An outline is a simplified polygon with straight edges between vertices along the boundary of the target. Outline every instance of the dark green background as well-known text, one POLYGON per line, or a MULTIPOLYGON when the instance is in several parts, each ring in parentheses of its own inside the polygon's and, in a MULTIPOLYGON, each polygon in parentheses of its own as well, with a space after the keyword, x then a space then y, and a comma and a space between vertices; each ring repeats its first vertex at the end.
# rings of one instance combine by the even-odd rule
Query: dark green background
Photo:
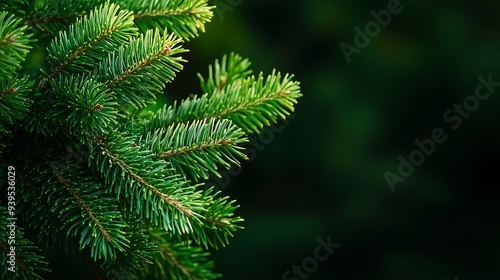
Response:
MULTIPOLYGON (((230 11, 217 10, 204 35, 184 45, 191 51, 183 56, 190 61, 167 91, 178 99, 199 91, 195 73, 206 73, 207 65, 223 54, 234 51, 251 60, 254 72, 270 73, 273 68, 295 74, 304 95, 300 100, 293 118, 282 132, 276 133, 252 161, 245 163, 239 176, 232 176, 223 191, 241 204, 239 214, 246 219, 245 230, 237 232, 229 247, 215 253, 217 271, 224 273, 224 279, 281 279, 284 272, 313 254, 318 238, 331 237, 340 247, 310 275, 308 279, 361 279, 365 280, 420 279, 496 279, 500 278, 499 181, 499 118, 500 89, 487 100, 455 131, 443 119, 443 112, 474 93, 480 75, 500 81, 500 1, 402 1, 403 11, 391 20, 360 54, 354 54, 349 65, 338 45, 343 41, 352 45, 356 26, 362 28, 373 19, 369 11, 385 9, 389 1, 285 1, 243 0, 230 11), (398 183, 393 194, 383 176, 385 171, 397 172, 398 155, 405 157, 416 148, 413 140, 428 138, 434 128, 442 128, 448 137, 404 183, 398 183)), ((220 0, 229 5, 232 1, 220 0)))

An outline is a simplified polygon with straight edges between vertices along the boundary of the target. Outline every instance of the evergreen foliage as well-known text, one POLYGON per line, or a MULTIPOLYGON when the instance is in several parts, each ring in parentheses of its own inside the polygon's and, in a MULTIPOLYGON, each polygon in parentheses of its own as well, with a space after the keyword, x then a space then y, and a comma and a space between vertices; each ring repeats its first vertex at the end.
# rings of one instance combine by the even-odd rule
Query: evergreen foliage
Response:
POLYGON ((222 276, 213 272, 214 264, 209 258, 209 251, 228 244, 235 231, 242 228, 242 219, 234 213, 239 206, 218 190, 202 188, 211 174, 219 175, 219 168, 228 169, 246 159, 243 146, 249 134, 258 133, 262 128, 289 116, 301 94, 298 83, 288 74, 283 75, 275 71, 265 78, 263 73, 253 77, 249 60, 234 54, 224 56, 209 67, 207 78, 200 75, 201 95, 168 104, 154 113, 147 108, 183 68, 182 42, 197 37, 211 19, 213 7, 204 0, 91 0, 13 0, 8 3, 0 3, 0 162, 5 173, 0 178, 0 261, 5 268, 1 273, 1 279, 49 279, 52 265, 43 253, 48 247, 69 253, 74 246, 78 253, 96 264, 102 277, 120 279, 135 276, 139 279, 216 279, 222 276), (15 233, 15 273, 7 270, 10 250, 8 218, 17 217, 15 233), (36 73, 27 70, 25 64, 33 49, 46 51, 46 57, 36 73), (15 187, 15 209, 7 209, 7 189, 10 185, 15 187), (7 170, 15 169, 15 180, 7 179, 7 170))

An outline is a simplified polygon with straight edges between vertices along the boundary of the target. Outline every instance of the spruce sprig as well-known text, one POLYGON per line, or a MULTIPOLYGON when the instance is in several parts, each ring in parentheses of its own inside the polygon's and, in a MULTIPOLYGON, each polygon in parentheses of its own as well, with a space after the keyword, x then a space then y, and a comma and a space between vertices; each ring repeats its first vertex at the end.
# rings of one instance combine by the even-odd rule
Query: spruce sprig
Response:
POLYGON ((152 29, 158 28, 162 30, 166 29, 187 40, 198 36, 200 32, 205 32, 205 23, 209 22, 213 15, 212 9, 215 7, 207 5, 208 0, 120 0, 115 1, 125 8, 134 12, 135 22, 142 32, 152 29))
POLYGON ((120 46, 128 42, 131 38, 137 34, 137 30, 134 25, 134 18, 132 13, 125 10, 121 10, 119 6, 114 4, 103 4, 80 19, 70 26, 68 31, 61 31, 57 37, 52 41, 47 49, 48 53, 47 61, 50 66, 50 70, 46 71, 48 78, 55 78, 60 73, 78 72, 87 71, 94 68, 99 60, 107 53, 113 51, 120 46))
POLYGON ((228 85, 238 80, 243 79, 249 76, 253 72, 249 68, 251 65, 249 59, 245 59, 237 54, 231 53, 228 58, 227 54, 223 56, 220 63, 218 59, 215 60, 214 65, 209 65, 208 70, 208 76, 206 79, 198 72, 198 77, 200 81, 200 85, 203 93, 213 94, 215 91, 219 91, 228 85))
POLYGON ((243 79, 239 79, 212 93, 206 93, 199 97, 188 98, 177 104, 177 103, 159 110, 149 121, 146 125, 148 130, 154 130, 159 128, 168 126, 174 123, 185 122, 210 118, 220 118, 229 119, 239 126, 247 133, 258 133, 264 126, 269 126, 273 123, 277 122, 278 118, 284 119, 293 111, 298 98, 302 96, 298 82, 293 81, 293 75, 287 74, 283 76, 278 72, 274 71, 265 80, 262 73, 256 78, 253 76, 243 79))
POLYGON ((182 69, 181 62, 186 62, 178 55, 186 51, 179 46, 182 40, 173 34, 168 34, 166 30, 162 32, 157 29, 149 30, 137 37, 132 39, 126 46, 122 46, 110 53, 107 58, 101 61, 94 71, 94 76, 98 78, 106 87, 114 92, 121 104, 127 104, 137 109, 155 103, 156 95, 161 94, 164 87, 169 82, 175 77, 175 73, 182 69))
POLYGON ((19 18, 14 17, 14 15, 4 11, 0 11, 0 77, 4 77, 6 78, 13 75, 14 71, 21 68, 21 64, 25 59, 26 56, 32 48, 30 45, 33 41, 31 38, 31 33, 27 31, 28 26, 21 24, 22 20, 19 18))
POLYGON ((185 176, 188 174, 195 180, 202 178, 207 180, 211 172, 220 176, 217 171, 218 165, 228 169, 233 165, 239 165, 239 159, 247 159, 246 155, 242 153, 242 147, 238 145, 247 141, 244 132, 230 121, 225 119, 210 119, 208 120, 201 120, 190 123, 183 123, 173 124, 166 128, 161 128, 156 131, 147 133, 140 141, 156 154, 157 158, 169 161, 176 170, 176 171, 185 176))

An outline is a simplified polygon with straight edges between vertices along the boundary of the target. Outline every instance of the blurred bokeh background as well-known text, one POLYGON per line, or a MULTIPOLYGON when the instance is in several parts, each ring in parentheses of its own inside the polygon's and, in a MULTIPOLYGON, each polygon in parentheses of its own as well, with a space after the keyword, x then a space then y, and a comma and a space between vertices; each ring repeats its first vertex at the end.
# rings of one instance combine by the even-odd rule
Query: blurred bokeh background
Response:
POLYGON ((217 271, 224 273, 224 279, 290 279, 434 280, 453 279, 496 279, 500 278, 499 161, 499 125, 500 87, 454 130, 443 118, 443 113, 475 93, 479 75, 500 82, 500 2, 487 0, 471 1, 401 1, 402 10, 358 53, 351 54, 349 64, 339 46, 341 41, 354 46, 355 26, 363 30, 368 22, 375 20, 369 11, 386 9, 391 1, 312 0, 308 1, 221 0, 210 3, 220 5, 202 37, 184 44, 191 51, 183 56, 190 61, 167 91, 177 99, 199 91, 196 73, 206 73, 208 64, 232 51, 250 59, 254 72, 270 73, 273 68, 295 75, 300 82, 304 96, 300 100, 293 118, 280 132, 273 132, 250 162, 244 163, 239 175, 226 177, 220 188, 241 204, 239 214, 246 219, 245 230, 237 232, 230 245, 214 253, 217 271), (399 154, 406 158, 416 147, 414 140, 429 138, 434 128, 442 128, 448 137, 404 182, 397 182, 392 192, 383 174, 387 171, 397 174, 399 154), (310 273, 283 276, 293 265, 302 266, 304 258, 313 257, 319 238, 326 240, 329 235, 332 242, 342 244, 310 273))

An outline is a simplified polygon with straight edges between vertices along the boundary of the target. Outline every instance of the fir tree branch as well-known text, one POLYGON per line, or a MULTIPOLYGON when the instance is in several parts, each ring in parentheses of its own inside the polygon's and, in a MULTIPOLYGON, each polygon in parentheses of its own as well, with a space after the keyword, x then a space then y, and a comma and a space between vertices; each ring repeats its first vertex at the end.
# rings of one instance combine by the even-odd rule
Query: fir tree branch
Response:
POLYGON ((60 125, 66 127, 69 133, 76 136, 83 142, 89 138, 98 134, 105 134, 112 130, 118 124, 117 119, 121 117, 117 110, 118 104, 114 95, 110 93, 103 84, 99 84, 91 78, 84 76, 71 75, 57 78, 49 81, 51 89, 49 95, 53 101, 50 107, 46 108, 47 119, 60 125))
POLYGON ((168 29, 170 31, 187 40, 191 38, 197 37, 199 32, 205 32, 204 27, 205 23, 209 22, 213 15, 212 10, 215 7, 207 6, 207 0, 156 0, 152 1, 146 0, 117 0, 117 3, 129 10, 134 12, 136 26, 143 32, 150 29, 158 28, 162 30, 168 29))
MULTIPOLYGON (((52 182, 57 182, 57 178, 47 164, 44 158, 40 156, 42 150, 47 154, 57 154, 60 152, 54 147, 41 146, 36 142, 34 147, 30 147, 25 150, 23 156, 24 161, 13 163, 17 166, 22 166, 16 169, 16 178, 20 178, 19 182, 23 189, 23 194, 22 203, 19 203, 18 213, 22 213, 23 220, 30 229, 37 231, 38 243, 43 244, 47 247, 55 244, 61 244, 62 238, 65 238, 64 223, 59 213, 55 211, 53 201, 48 203, 47 191, 44 187, 49 187, 48 190, 54 190, 52 182)), ((65 161, 61 161, 52 163, 57 167, 64 169, 70 165, 65 161)), ((64 188, 58 188, 59 192, 64 188)))
POLYGON ((132 36, 136 35, 136 29, 133 25, 133 16, 131 12, 120 10, 117 5, 108 3, 100 6, 70 26, 68 31, 61 32, 58 37, 51 42, 48 48, 48 61, 51 66, 50 70, 46 74, 47 77, 54 78, 62 72, 76 71, 78 72, 92 69, 105 53, 113 51, 116 48, 126 43, 132 36))
POLYGON ((151 230, 150 234, 159 247, 159 254, 157 254, 153 266, 147 266, 143 273, 143 279, 147 275, 152 276, 156 279, 185 279, 189 280, 204 279, 217 279, 222 275, 212 272, 215 264, 207 258, 211 255, 207 252, 204 252, 200 247, 194 245, 189 242, 179 242, 174 240, 165 233, 157 230, 151 230))
POLYGON ((220 147, 224 147, 228 146, 232 144, 231 139, 219 139, 217 140, 210 140, 212 141, 196 144, 191 145, 193 146, 187 147, 182 147, 171 150, 168 150, 162 153, 159 157, 163 159, 181 156, 192 153, 200 152, 220 147))
POLYGON ((141 108, 148 104, 154 103, 157 94, 161 93, 166 83, 170 81, 175 77, 175 73, 181 70, 183 59, 177 55, 186 51, 177 45, 182 41, 173 34, 168 35, 166 31, 161 32, 157 29, 155 30, 150 30, 136 38, 132 39, 128 45, 119 48, 100 63, 98 67, 94 70, 94 74, 101 81, 106 84, 106 87, 116 93, 122 107, 126 104, 131 105, 136 108, 141 108))
POLYGON ((152 116, 147 124, 147 130, 153 131, 162 127, 166 127, 174 123, 185 122, 210 118, 221 118, 230 119, 247 133, 257 133, 265 126, 269 126, 271 122, 276 122, 279 117, 283 119, 293 111, 298 98, 302 96, 298 82, 292 80, 293 75, 286 75, 282 78, 280 73, 273 72, 265 81, 261 73, 256 80, 254 76, 244 79, 237 80, 230 84, 225 86, 222 90, 216 91, 211 94, 206 93, 200 97, 187 98, 178 105, 175 103, 167 108, 160 109, 154 116, 152 116))
POLYGON ((114 276, 118 279, 140 279, 138 278, 132 278, 143 270, 145 265, 149 265, 153 263, 154 257, 158 252, 158 246, 152 239, 149 233, 149 229, 145 225, 147 221, 142 220, 140 216, 132 214, 124 206, 122 210, 124 214, 123 217, 128 229, 127 234, 127 239, 131 241, 128 250, 118 252, 117 258, 113 260, 105 262, 102 266, 107 269, 107 274, 114 276))
POLYGON ((202 245, 206 248, 212 247, 218 249, 219 245, 226 246, 229 242, 228 237, 232 237, 234 232, 244 228, 238 224, 244 221, 241 217, 235 215, 234 213, 239 206, 234 204, 234 200, 230 201, 228 197, 221 197, 221 192, 219 191, 214 193, 214 189, 210 188, 203 192, 203 201, 205 201, 205 207, 207 211, 204 215, 204 223, 203 234, 199 234, 197 238, 192 239, 197 243, 202 245), (209 238, 203 239, 204 235, 209 238))
POLYGON ((143 187, 147 188, 153 195, 158 197, 166 204, 173 206, 177 210, 183 213, 184 215, 189 217, 193 214, 191 210, 186 208, 182 206, 180 202, 163 193, 159 190, 153 186, 148 183, 143 177, 138 174, 122 160, 117 157, 119 156, 110 154, 110 149, 104 146, 100 146, 103 150, 111 159, 111 160, 135 180, 143 187))
POLYGON ((53 172, 57 177, 60 183, 64 185, 72 196, 79 206, 97 227, 99 232, 103 235, 106 242, 111 244, 111 238, 109 232, 104 228, 102 224, 95 216, 91 210, 89 205, 86 204, 78 193, 72 186, 63 176, 55 166, 54 164, 46 159, 47 164, 49 165, 53 172))
POLYGON ((58 136, 66 141, 73 141, 73 139, 68 139, 67 135, 76 136, 79 143, 85 143, 97 135, 107 133, 113 130, 118 123, 118 119, 125 118, 118 111, 118 104, 115 94, 106 89, 105 85, 98 83, 95 79, 88 75, 61 75, 55 79, 44 79, 40 82, 45 84, 45 89, 34 93, 31 98, 35 100, 35 104, 32 108, 31 116, 26 124, 26 129, 30 132, 36 132, 51 138, 58 136))
POLYGON ((209 65, 208 70, 208 76, 206 80, 204 79, 202 75, 198 73, 198 76, 203 93, 213 94, 216 91, 222 90, 225 86, 230 84, 240 79, 243 79, 249 76, 253 72, 249 68, 251 64, 248 59, 244 59, 240 56, 234 53, 230 53, 229 59, 227 55, 223 55, 220 64, 218 59, 216 59, 214 65, 209 65))
POLYGON ((174 124, 164 129, 163 128, 153 132, 149 131, 145 131, 145 136, 138 142, 143 143, 161 159, 168 160, 177 171, 184 175, 189 174, 196 180, 202 178, 207 179, 210 171, 220 176, 217 170, 217 165, 221 165, 228 170, 232 164, 239 165, 238 158, 246 160, 246 156, 239 150, 243 149, 237 145, 247 141, 242 131, 228 120, 209 119, 190 123, 186 123, 174 124))
POLYGON ((13 70, 21 68, 20 63, 22 63, 32 47, 29 44, 35 40, 30 39, 31 34, 26 32, 27 26, 20 24, 22 20, 14 17, 14 15, 2 11, 0 14, 0 61, 1 65, 0 70, 0 78, 8 78, 14 74, 13 70))
POLYGON ((21 120, 27 117, 30 111, 29 107, 32 105, 32 101, 27 97, 27 93, 32 89, 32 82, 28 80, 27 76, 20 79, 16 78, 12 78, 7 80, 0 78, 0 133, 10 135, 10 130, 5 126, 12 125, 17 120, 21 120))
POLYGON ((104 2, 104 0, 80 1, 82 0, 44 0, 41 5, 32 4, 24 23, 34 28, 33 29, 38 30, 41 39, 45 36, 56 36, 60 31, 65 29, 68 25, 73 23, 79 17, 86 16, 94 7, 98 6, 104 2))
POLYGON ((173 265, 176 268, 182 272, 183 274, 188 275, 190 274, 190 272, 188 268, 181 264, 179 262, 171 251, 169 251, 166 245, 161 245, 160 248, 161 251, 173 265))
POLYGON ((135 212, 150 220, 153 224, 173 233, 192 233, 193 222, 200 223, 201 214, 197 211, 204 211, 198 199, 200 195, 196 192, 194 187, 188 186, 181 176, 173 175, 165 175, 172 173, 164 161, 153 160, 151 153, 134 144, 133 139, 111 134, 105 141, 97 140, 91 158, 92 166, 99 166, 98 170, 109 185, 111 185, 114 193, 119 197, 123 197, 135 212))
POLYGON ((42 187, 43 191, 43 195, 47 200, 47 205, 54 212, 58 214, 63 224, 63 230, 66 230, 68 236, 75 236, 79 237, 80 250, 90 246, 90 255, 94 260, 101 259, 107 260, 116 258, 116 251, 124 251, 128 246, 129 242, 124 235, 125 224, 122 219, 117 207, 111 198, 107 196, 100 185, 85 175, 79 167, 65 167, 67 166, 56 167, 55 163, 48 159, 46 156, 42 155, 44 160, 50 168, 52 175, 48 174, 48 176, 55 176, 62 186, 54 187, 46 184, 42 187))
POLYGON ((237 208, 231 206, 225 199, 215 200, 210 197, 213 191, 209 190, 204 192, 196 191, 196 187, 189 185, 181 175, 169 175, 173 172, 164 161, 153 159, 152 154, 147 150, 143 149, 142 145, 135 145, 131 138, 118 135, 111 135, 103 141, 96 139, 96 146, 90 160, 93 166, 98 166, 103 177, 112 188, 117 197, 126 201, 129 208, 149 221, 172 234, 189 234, 190 238, 206 247, 217 247, 217 244, 227 244, 227 237, 230 232, 238 228, 235 224, 243 220, 238 217, 233 217, 233 211, 237 208), (211 222, 216 221, 210 211, 222 211, 221 215, 229 222, 214 226, 211 222), (210 220, 207 220, 206 213, 209 213, 210 220), (212 230, 217 232, 212 234, 212 230))

